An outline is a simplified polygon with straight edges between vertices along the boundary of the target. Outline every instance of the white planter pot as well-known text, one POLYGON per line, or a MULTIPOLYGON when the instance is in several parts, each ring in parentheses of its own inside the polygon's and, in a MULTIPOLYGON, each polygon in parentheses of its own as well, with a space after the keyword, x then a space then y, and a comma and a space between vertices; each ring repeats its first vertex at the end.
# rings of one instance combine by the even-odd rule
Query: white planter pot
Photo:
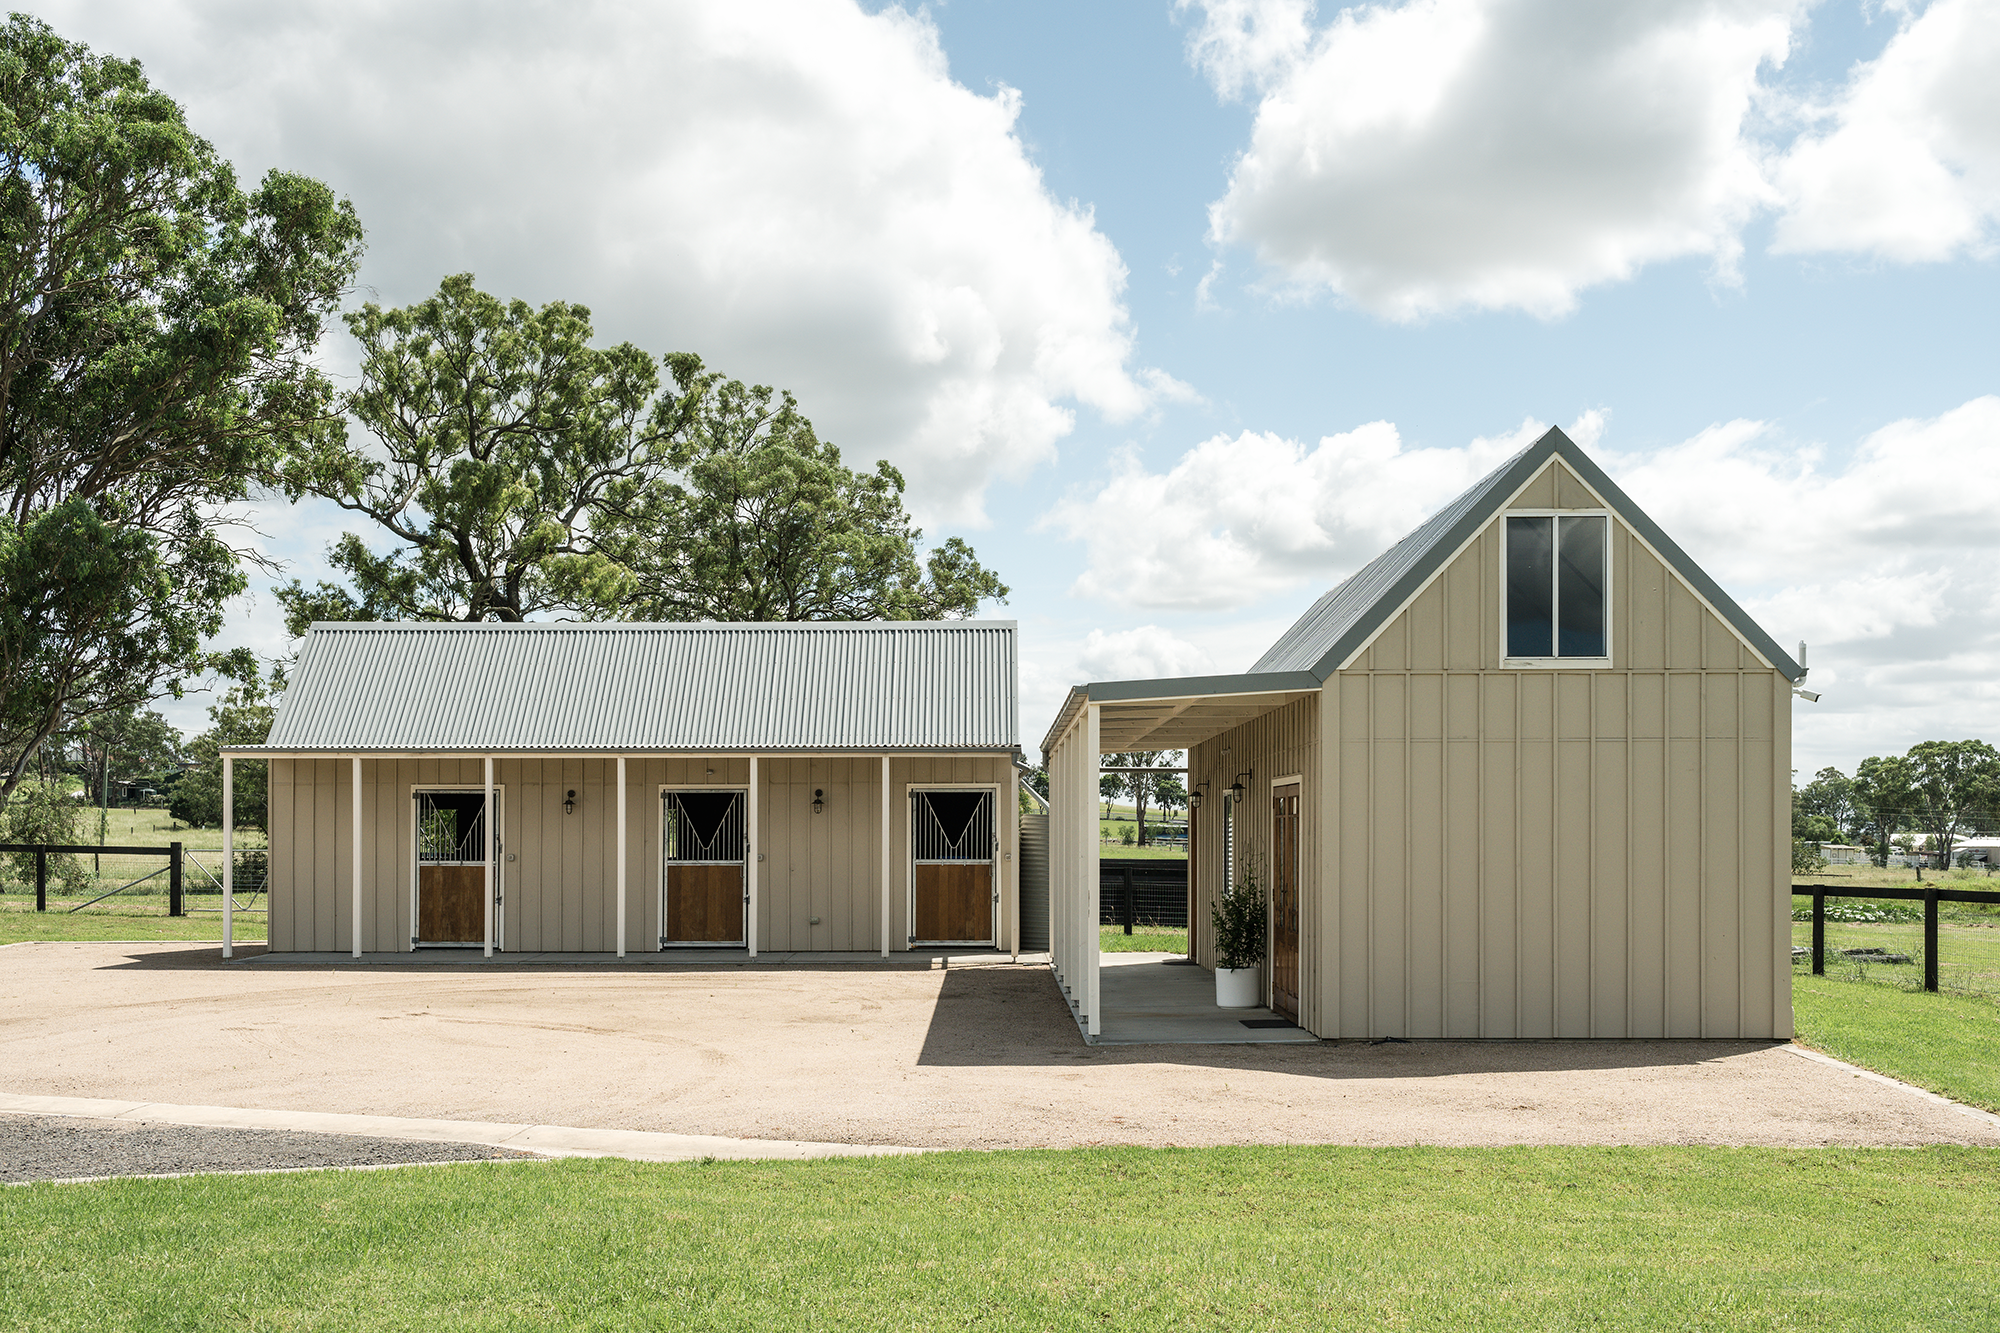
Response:
POLYGON ((1215 969, 1216 1005, 1222 1008, 1254 1008, 1262 1005, 1261 967, 1255 965, 1246 968, 1232 969, 1219 967, 1215 969))

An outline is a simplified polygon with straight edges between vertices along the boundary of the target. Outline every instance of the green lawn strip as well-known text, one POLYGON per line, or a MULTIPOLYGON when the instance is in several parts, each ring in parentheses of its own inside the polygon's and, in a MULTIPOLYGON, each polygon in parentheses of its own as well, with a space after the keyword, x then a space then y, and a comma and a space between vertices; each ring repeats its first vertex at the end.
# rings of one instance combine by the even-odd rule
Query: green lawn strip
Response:
POLYGON ((640 1164, 605 1160, 0 1189, 0 1327, 42 1330, 878 1329, 1988 1329, 2000 1324, 2000 1173, 1983 1150, 1245 1148, 992 1153, 799 1163, 640 1164))
POLYGON ((1797 1040, 1811 1048, 1983 1109, 2000 1113, 2000 1004, 1982 997, 1939 994, 1795 973, 1792 988, 1797 1040))
POLYGON ((1185 930, 1149 930, 1142 926, 1135 926, 1132 935, 1126 935, 1122 926, 1100 926, 1100 951, 1105 952, 1164 952, 1184 955, 1187 951, 1187 936, 1185 930))
MULTIPOLYGON (((1863 923, 1826 923, 1827 966, 1829 975, 1905 987, 1922 987, 1923 928, 1921 922, 1863 923), (1880 963, 1848 958, 1839 951, 1856 948, 1877 948, 1912 959, 1906 964, 1880 963)), ((1984 925, 1941 924, 1939 930, 1939 961, 1940 985, 1943 990, 2000 999, 2000 931, 1984 925)), ((1792 944, 1811 947, 1811 924, 1793 922, 1792 944)))
MULTIPOLYGON (((0 899, 0 944, 30 941, 162 940, 213 941, 222 938, 222 920, 217 898, 197 899, 205 908, 180 918, 168 917, 163 899, 158 906, 114 907, 109 903, 72 913, 67 909, 84 900, 51 898, 48 912, 36 913, 33 896, 9 895, 0 899)), ((239 942, 262 942, 266 937, 265 913, 240 911, 235 916, 234 935, 239 942)))

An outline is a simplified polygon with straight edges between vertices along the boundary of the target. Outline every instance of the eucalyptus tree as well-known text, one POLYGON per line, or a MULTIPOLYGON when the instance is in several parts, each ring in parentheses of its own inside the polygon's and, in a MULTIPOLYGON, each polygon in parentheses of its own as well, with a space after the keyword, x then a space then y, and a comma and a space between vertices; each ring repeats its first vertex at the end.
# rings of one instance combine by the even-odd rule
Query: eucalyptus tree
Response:
POLYGON ((1909 763, 1903 756, 1873 756, 1860 762, 1851 786, 1852 800, 1877 840, 1876 861, 1884 865, 1897 835, 1911 825, 1916 802, 1913 774, 1909 763))
POLYGON ((362 233, 352 207, 316 180, 273 170, 249 193, 168 95, 150 86, 137 63, 95 53, 18 13, 0 27, 0 504, 0 798, 13 791, 40 747, 63 726, 179 692, 185 682, 215 669, 248 670, 248 655, 207 652, 227 598, 244 588, 245 543, 234 540, 224 507, 276 479, 288 454, 317 448, 339 428, 335 391, 310 358, 359 261, 362 233))
POLYGON ((629 343, 596 349, 589 309, 560 301, 537 308, 480 292, 469 273, 446 278, 435 296, 396 310, 368 302, 346 320, 363 353, 359 387, 345 399, 346 411, 373 436, 370 449, 335 438, 287 474, 292 494, 318 494, 371 520, 389 548, 379 553, 359 534, 347 533, 331 548, 330 561, 349 581, 306 589, 296 580, 277 591, 295 637, 316 619, 520 620, 554 609, 588 610, 621 602, 628 586, 623 569, 600 553, 594 522, 611 487, 644 492, 669 467, 691 411, 687 395, 661 394, 658 368, 651 355, 629 343))
POLYGON ((916 620, 973 616, 984 600, 1004 601, 1009 590, 961 538, 949 538, 919 559, 922 535, 903 507, 903 475, 885 460, 868 472, 848 469, 835 445, 820 440, 790 394, 726 379, 704 369, 699 358, 682 352, 663 359, 686 412, 673 454, 674 472, 653 485, 617 486, 603 518, 604 550, 615 557, 630 579, 614 611, 644 620, 701 621, 916 620))
POLYGON ((1912 796, 1911 823, 1926 836, 1925 851, 1938 857, 1940 867, 1949 867, 1955 842, 1966 829, 2000 802, 2000 755, 1991 744, 1977 740, 1924 742, 1912 747, 1905 757, 1912 796))

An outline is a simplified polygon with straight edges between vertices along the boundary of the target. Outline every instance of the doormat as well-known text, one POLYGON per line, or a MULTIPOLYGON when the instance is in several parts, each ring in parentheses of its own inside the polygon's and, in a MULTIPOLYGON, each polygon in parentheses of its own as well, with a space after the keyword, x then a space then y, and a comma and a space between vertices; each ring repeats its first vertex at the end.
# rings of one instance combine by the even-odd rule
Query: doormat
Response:
POLYGON ((1245 1028, 1263 1029, 1296 1028, 1298 1025, 1291 1021, 1280 1018, 1261 1018, 1240 1020, 1245 1028))
POLYGON ((1199 966, 1194 959, 1186 957, 1175 957, 1164 960, 1163 965, 1174 966, 1199 966))

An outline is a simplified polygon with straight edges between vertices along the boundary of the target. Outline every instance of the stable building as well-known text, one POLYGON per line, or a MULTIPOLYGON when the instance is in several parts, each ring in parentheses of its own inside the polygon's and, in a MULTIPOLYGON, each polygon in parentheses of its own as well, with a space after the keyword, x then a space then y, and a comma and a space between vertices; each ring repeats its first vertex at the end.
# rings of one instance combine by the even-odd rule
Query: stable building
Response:
POLYGON ((1189 907, 1195 960, 1214 966, 1208 908, 1223 885, 1253 875, 1270 906, 1265 1002, 1312 1033, 1327 1038, 1790 1037, 1790 703, 1804 671, 1571 440, 1552 429, 1315 604, 1242 675, 1091 683, 1073 688, 1043 743, 1050 781, 1052 965, 1085 1032, 1099 1033, 1097 809, 1099 755, 1120 750, 1187 749, 1193 809, 1189 907))
POLYGON ((238 759, 269 762, 269 948, 274 952, 388 953, 431 949, 615 954, 712 950, 889 953, 935 947, 1019 952, 1017 651, 1013 621, 750 624, 315 624, 307 635, 266 744, 224 749, 226 784, 238 759))

